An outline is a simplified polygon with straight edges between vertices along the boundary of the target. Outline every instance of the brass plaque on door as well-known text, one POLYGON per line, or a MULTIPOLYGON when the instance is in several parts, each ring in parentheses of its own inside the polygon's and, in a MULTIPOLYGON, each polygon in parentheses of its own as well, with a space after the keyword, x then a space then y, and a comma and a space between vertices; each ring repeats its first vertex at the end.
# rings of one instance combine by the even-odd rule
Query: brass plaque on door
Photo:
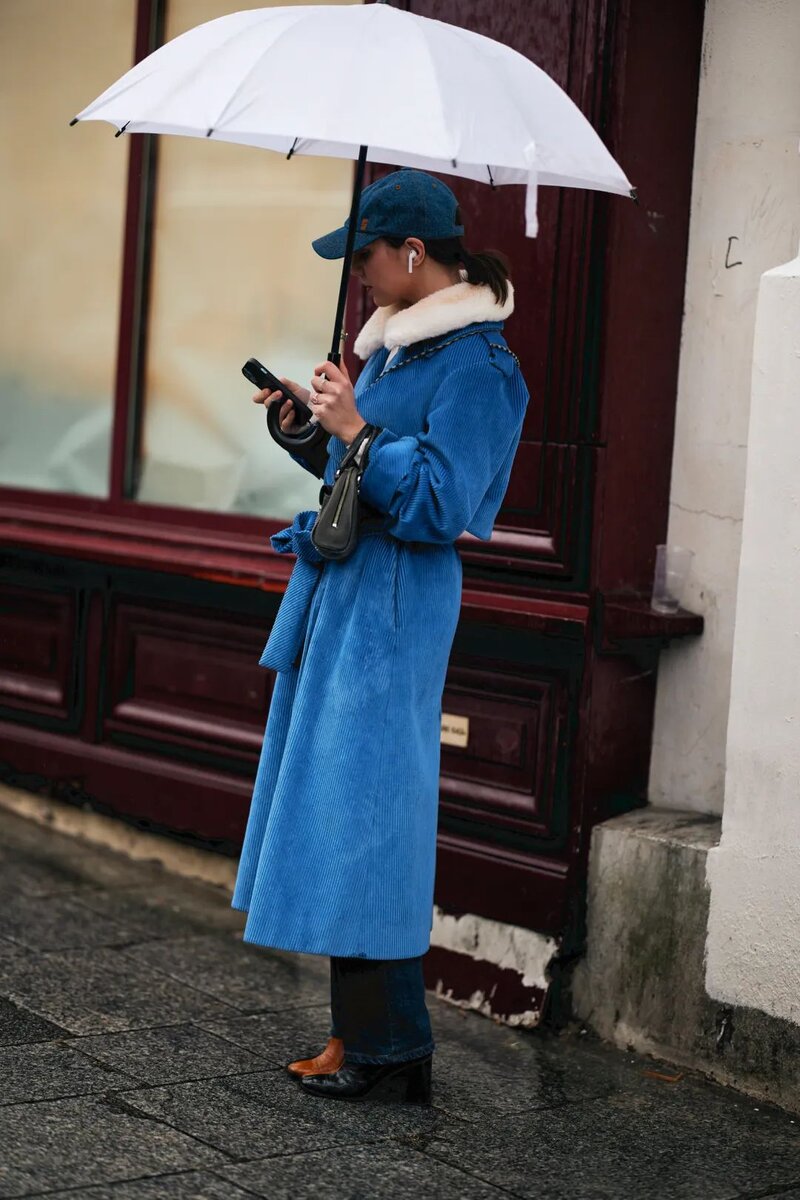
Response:
POLYGON ((463 747, 467 747, 469 732, 469 717, 443 712, 441 720, 441 744, 463 747))

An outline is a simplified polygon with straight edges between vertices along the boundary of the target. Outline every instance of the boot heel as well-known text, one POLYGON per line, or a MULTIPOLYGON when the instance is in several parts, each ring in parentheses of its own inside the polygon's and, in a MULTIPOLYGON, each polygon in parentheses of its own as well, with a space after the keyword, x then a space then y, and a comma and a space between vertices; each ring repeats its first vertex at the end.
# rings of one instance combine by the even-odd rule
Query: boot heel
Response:
POLYGON ((406 1101, 415 1103, 430 1104, 432 1096, 432 1058, 430 1057, 410 1067, 406 1075, 406 1101))

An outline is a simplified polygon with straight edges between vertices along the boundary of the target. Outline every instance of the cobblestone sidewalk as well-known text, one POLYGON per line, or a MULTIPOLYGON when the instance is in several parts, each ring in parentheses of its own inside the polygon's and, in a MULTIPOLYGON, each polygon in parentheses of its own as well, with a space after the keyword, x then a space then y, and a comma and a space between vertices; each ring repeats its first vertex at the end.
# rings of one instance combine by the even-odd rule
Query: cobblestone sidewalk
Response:
POLYGON ((610 1048, 576 1032, 554 1036, 514 1031, 429 997, 437 1046, 432 1107, 381 1102, 337 1103, 304 1095, 283 1069, 287 1060, 317 1051, 328 1035, 328 960, 263 951, 240 942, 244 916, 231 910, 227 894, 55 833, 0 809, 0 1197, 54 1196, 78 1200, 244 1200, 248 1197, 385 1200, 415 1196, 440 1200, 499 1200, 508 1196, 555 1200, 751 1200, 766 1196, 800 1200, 800 1119, 661 1064, 610 1048))

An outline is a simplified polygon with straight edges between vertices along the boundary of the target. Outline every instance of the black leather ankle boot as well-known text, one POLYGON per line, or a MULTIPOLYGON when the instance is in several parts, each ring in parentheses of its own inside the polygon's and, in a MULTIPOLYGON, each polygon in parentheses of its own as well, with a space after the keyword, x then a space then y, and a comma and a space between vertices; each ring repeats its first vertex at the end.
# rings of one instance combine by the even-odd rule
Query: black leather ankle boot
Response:
POLYGON ((431 1092, 432 1053, 423 1058, 402 1062, 391 1062, 383 1064, 361 1063, 349 1063, 346 1058, 339 1070, 330 1074, 306 1075, 298 1079, 302 1090, 318 1096, 356 1100, 364 1098, 380 1085, 392 1081, 392 1091, 400 1092, 400 1097, 409 1102, 431 1104, 431 1092))

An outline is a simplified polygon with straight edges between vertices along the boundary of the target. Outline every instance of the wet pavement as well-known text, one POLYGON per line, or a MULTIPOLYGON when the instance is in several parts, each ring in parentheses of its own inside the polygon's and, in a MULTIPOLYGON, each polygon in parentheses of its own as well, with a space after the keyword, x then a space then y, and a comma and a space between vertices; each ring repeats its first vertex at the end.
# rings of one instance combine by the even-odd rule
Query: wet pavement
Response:
POLYGON ((0 1197, 54 1196, 80 1200, 244 1200, 248 1197, 386 1200, 414 1195, 439 1200, 499 1200, 506 1196, 556 1200, 754 1200, 759 1196, 800 1200, 800 1118, 665 1064, 608 1047, 576 1029, 556 1035, 511 1029, 428 996, 435 1036, 433 1104, 421 1106, 374 1099, 348 1104, 305 1095, 283 1069, 288 1060, 317 1052, 328 1036, 328 960, 263 950, 241 942, 244 915, 233 911, 225 891, 172 876, 154 863, 135 862, 54 832, 0 809, 0 1197))

